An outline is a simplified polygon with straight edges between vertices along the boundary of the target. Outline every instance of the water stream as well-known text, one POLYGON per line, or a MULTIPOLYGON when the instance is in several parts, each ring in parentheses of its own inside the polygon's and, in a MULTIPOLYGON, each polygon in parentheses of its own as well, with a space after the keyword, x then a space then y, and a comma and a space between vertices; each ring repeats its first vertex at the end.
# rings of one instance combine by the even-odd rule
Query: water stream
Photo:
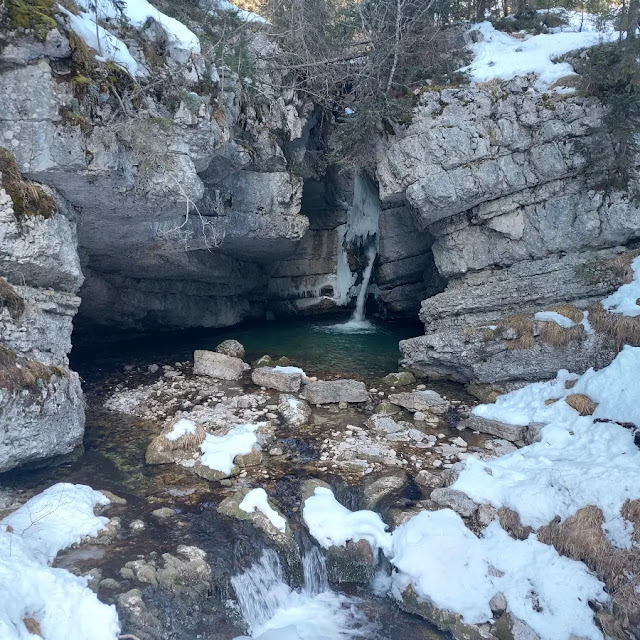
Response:
POLYGON ((312 547, 303 557, 304 585, 300 590, 292 589, 286 584, 278 555, 272 549, 265 549, 259 561, 244 572, 231 578, 242 615, 249 626, 250 637, 262 640, 345 640, 374 637, 377 625, 369 620, 357 607, 357 599, 329 590, 324 556, 318 548, 312 547))
POLYGON ((367 263, 362 276, 362 281, 359 293, 357 299, 356 308, 351 318, 351 322, 358 323, 362 323, 365 319, 365 306, 373 267, 377 253, 376 248, 374 244, 370 244, 367 248, 366 253, 367 263))

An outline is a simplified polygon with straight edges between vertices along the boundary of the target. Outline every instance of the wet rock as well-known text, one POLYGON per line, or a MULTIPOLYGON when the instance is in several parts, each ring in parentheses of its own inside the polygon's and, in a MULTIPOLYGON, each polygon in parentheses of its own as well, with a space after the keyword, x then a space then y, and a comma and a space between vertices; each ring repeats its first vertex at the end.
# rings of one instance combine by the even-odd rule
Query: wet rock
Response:
POLYGON ((408 479, 407 473, 401 469, 396 469, 381 473, 369 475, 366 479, 364 484, 363 493, 364 509, 375 510, 375 506, 384 498, 389 495, 401 491, 407 483, 408 479))
POLYGON ((294 368, 262 367, 254 369, 251 375, 253 383, 257 385, 275 389, 282 392, 295 393, 299 391, 302 381, 303 372, 294 368))
POLYGON ((449 468, 443 471, 441 475, 442 477, 443 486, 448 487, 454 483, 458 478, 465 466, 464 462, 461 461, 456 463, 449 468))
POLYGON ((495 623, 495 632, 497 637, 501 640, 540 640, 540 636, 525 623, 508 612, 502 615, 495 623))
POLYGON ((241 378, 243 374, 243 363, 241 359, 225 355, 225 354, 204 350, 196 350, 194 353, 194 374, 206 376, 217 379, 224 380, 237 380, 241 378))
POLYGON ((314 494, 316 488, 321 487, 331 489, 331 486, 327 483, 323 481, 316 478, 311 478, 304 481, 301 486, 301 501, 303 502, 314 494))
POLYGON ((2 488, 0 488, 0 510, 10 509, 17 501, 18 494, 14 490, 2 488))
POLYGON ((528 425, 525 431, 524 440, 526 444, 532 444, 541 440, 541 436, 540 434, 545 425, 545 423, 535 422, 528 425))
POLYGON ((430 413, 440 415, 444 415, 450 407, 450 403, 439 395, 437 392, 430 390, 422 390, 424 391, 404 392, 390 395, 388 400, 392 403, 405 408, 413 412, 417 411, 430 413))
POLYGON ((378 404, 374 410, 376 414, 387 415, 395 415, 401 411, 400 407, 388 401, 383 401, 378 404))
POLYGON ((240 454, 235 456, 234 461, 234 465, 241 469, 252 467, 259 465, 262 461, 263 457, 262 452, 259 448, 255 447, 247 454, 240 454))
POLYGON ((195 546, 179 545, 176 550, 176 555, 163 554, 164 565, 156 571, 158 585, 174 593, 190 596, 195 599, 202 599, 207 597, 210 588, 211 568, 206 559, 206 552, 195 546))
POLYGON ((444 481, 443 474, 439 473, 433 473, 427 470, 422 470, 415 476, 415 481, 419 486, 427 488, 438 488, 443 487, 444 481))
POLYGON ((330 546, 326 554, 328 580, 332 583, 340 584, 344 583, 369 584, 375 572, 375 556, 369 543, 365 540, 348 541, 345 546, 330 546))
POLYGON ((481 417, 472 413, 463 423, 466 428, 502 438, 511 442, 523 442, 525 437, 525 427, 517 425, 508 424, 502 422, 481 417))
POLYGON ((167 507, 163 507, 152 511, 151 515, 156 518, 160 520, 164 520, 175 516, 175 512, 174 509, 167 507))
POLYGON ((142 520, 138 519, 131 521, 130 525, 129 523, 129 528, 133 531, 139 531, 144 529, 145 528, 145 524, 142 520))
POLYGON ((269 451, 269 455, 276 457, 278 456, 282 456, 284 452, 283 448, 279 446, 275 446, 277 447, 272 447, 269 451))
POLYGON ((365 402, 369 400, 369 396, 365 384, 362 382, 350 379, 343 379, 332 381, 323 381, 311 382, 304 385, 301 397, 313 404, 319 405, 343 402, 356 403, 365 402))
POLYGON ((99 588, 102 589, 115 590, 120 588, 120 582, 112 578, 106 578, 100 581, 99 588))
POLYGON ((366 421, 365 425, 370 428, 384 435, 393 434, 404 431, 406 431, 406 427, 402 424, 395 421, 391 418, 386 416, 374 414, 366 421))
POLYGON ((287 426, 294 427, 298 427, 308 423, 312 415, 311 409, 308 403, 292 395, 282 394, 279 396, 278 411, 287 426))
POLYGON ((135 631, 135 635, 142 640, 151 640, 157 638, 162 637, 163 630, 162 625, 158 619, 149 612, 146 605, 143 600, 141 590, 136 588, 119 595, 117 601, 117 607, 124 630, 129 631, 135 631))
POLYGON ((409 613, 417 615, 432 623, 441 630, 450 633, 457 640, 487 640, 497 638, 483 625, 470 625, 463 622, 461 615, 447 610, 438 608, 431 600, 418 597, 412 586, 408 586, 402 593, 398 601, 400 608, 409 613))
POLYGON ((477 508, 477 504, 463 492, 447 487, 433 489, 430 498, 440 506, 449 508, 464 517, 469 517, 473 515, 477 508))
POLYGON ((202 464, 200 460, 197 460, 193 466, 193 470, 195 474, 209 481, 214 482, 223 480, 239 473, 239 469, 236 467, 229 473, 211 468, 202 464))
POLYGON ((272 367, 274 364, 274 360, 268 355, 263 355, 252 363, 253 368, 266 367, 272 367))
POLYGON ((403 386, 412 384, 416 381, 415 377, 412 373, 407 371, 388 374, 381 381, 389 386, 403 386))
POLYGON ((228 339, 219 344, 215 349, 216 352, 232 357, 237 358, 243 359, 245 355, 245 349, 243 345, 238 341, 234 339, 228 339))
POLYGON ((495 403, 498 397, 506 394, 525 386, 530 383, 526 381, 506 381, 497 383, 473 383, 466 386, 467 392, 474 396, 483 403, 490 404, 495 403))
POLYGON ((116 538, 121 529, 121 519, 117 517, 109 519, 109 520, 103 529, 99 530, 97 537, 91 540, 92 544, 103 545, 108 545, 116 538))

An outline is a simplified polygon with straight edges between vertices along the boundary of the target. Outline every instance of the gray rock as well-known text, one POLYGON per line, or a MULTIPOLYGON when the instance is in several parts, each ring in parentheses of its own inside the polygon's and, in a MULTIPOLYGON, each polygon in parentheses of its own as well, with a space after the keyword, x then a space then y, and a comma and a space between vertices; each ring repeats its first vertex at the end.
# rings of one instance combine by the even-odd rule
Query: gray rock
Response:
POLYGON ((237 380, 241 378, 243 374, 243 363, 240 358, 232 357, 219 353, 203 350, 196 350, 194 353, 194 375, 202 375, 221 380, 237 380))
POLYGON ((385 435, 394 434, 399 432, 406 431, 406 426, 395 421, 390 417, 378 414, 374 414, 366 421, 365 425, 371 429, 385 435))
POLYGON ((175 510, 171 508, 167 507, 163 507, 153 511, 151 515, 160 520, 168 519, 175 516, 176 514, 175 510))
POLYGON ((311 382, 304 385, 300 396, 312 404, 329 404, 342 402, 357 403, 369 401, 369 396, 365 384, 359 381, 348 379, 342 379, 333 381, 323 381, 311 382))
POLYGON ((411 373, 407 371, 402 371, 404 372, 391 373, 386 376, 382 379, 382 382, 390 386, 403 386, 415 383, 415 376, 411 373))
POLYGON ((430 390, 421 390, 423 391, 404 392, 390 395, 388 400, 392 403, 403 407, 413 412, 417 411, 441 415, 445 414, 450 406, 450 402, 442 398, 437 392, 430 390))
POLYGON ((238 341, 234 339, 226 339, 215 348, 216 352, 232 357, 243 359, 245 355, 245 350, 243 345, 238 341))
POLYGON ((544 423, 535 422, 530 424, 525 428, 524 440, 526 444, 532 444, 541 440, 541 436, 540 434, 545 425, 544 423))
POLYGON ((376 559, 369 543, 365 539, 356 541, 348 541, 344 547, 334 546, 329 547, 326 554, 327 568, 327 574, 330 582, 336 584, 350 583, 363 584, 369 584, 375 572, 376 559))
POLYGON ((368 475, 364 483, 363 493, 364 505, 365 509, 375 510, 376 505, 384 498, 403 489, 408 480, 407 473, 401 469, 387 471, 373 475, 368 475))
POLYGON ((464 517, 471 517, 475 512, 478 505, 463 492, 447 487, 434 489, 431 493, 430 498, 439 505, 443 507, 447 507, 464 517))
POLYGON ((275 389, 282 392, 291 393, 295 393, 299 391, 302 381, 303 372, 293 370, 296 368, 278 367, 258 367, 253 370, 251 375, 253 383, 257 385, 275 389))
POLYGON ((427 470, 421 470, 415 477, 415 481, 419 486, 427 488, 439 488, 444 485, 444 481, 441 473, 436 474, 427 470))
POLYGON ((485 503, 478 505, 477 516, 478 524, 482 527, 486 527, 495 519, 497 515, 497 511, 492 505, 485 503))
POLYGON ((498 421, 485 418, 471 413, 464 423, 465 427, 469 429, 496 436, 511 442, 524 442, 526 428, 522 426, 509 424, 498 421))
POLYGON ((292 427, 298 427, 308 423, 312 416, 312 412, 308 403, 292 395, 286 394, 279 394, 278 411, 282 417, 286 425, 292 427))
POLYGON ((507 602, 505 597, 502 593, 498 593, 490 600, 489 605, 492 612, 496 617, 501 615, 506 611, 507 607, 507 602))

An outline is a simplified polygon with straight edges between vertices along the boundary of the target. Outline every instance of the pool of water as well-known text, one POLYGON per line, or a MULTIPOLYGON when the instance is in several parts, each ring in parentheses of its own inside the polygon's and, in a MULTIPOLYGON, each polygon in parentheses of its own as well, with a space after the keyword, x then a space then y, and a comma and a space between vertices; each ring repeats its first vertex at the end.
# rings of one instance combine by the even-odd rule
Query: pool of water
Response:
POLYGON ((234 337, 243 344, 247 353, 245 360, 250 361, 266 354, 276 357, 285 356, 310 374, 330 374, 363 378, 378 377, 397 370, 400 355, 398 341, 422 334, 420 323, 395 321, 383 323, 370 322, 358 323, 346 322, 342 319, 331 318, 319 320, 278 320, 247 323, 230 328, 192 331, 175 331, 152 335, 118 339, 94 336, 92 342, 83 341, 72 353, 72 366, 82 372, 96 366, 109 368, 110 365, 126 363, 133 365, 191 359, 195 349, 214 349, 221 341, 234 337))

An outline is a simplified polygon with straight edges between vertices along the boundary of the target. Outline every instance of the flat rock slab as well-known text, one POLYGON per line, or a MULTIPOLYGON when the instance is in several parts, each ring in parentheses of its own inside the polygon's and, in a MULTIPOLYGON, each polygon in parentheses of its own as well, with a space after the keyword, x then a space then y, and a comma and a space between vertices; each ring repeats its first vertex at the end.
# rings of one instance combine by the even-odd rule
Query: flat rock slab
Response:
POLYGON ((295 393, 299 391, 302 381, 303 373, 301 372, 282 370, 277 367, 260 367, 253 370, 251 376, 253 381, 256 385, 274 389, 286 393, 295 393))
POLYGON ((509 424, 481 417, 472 413, 463 423, 466 428, 488 434, 493 435, 511 442, 524 441, 527 428, 523 426, 509 424))
POLYGON ((450 403, 436 392, 431 390, 425 390, 421 391, 405 392, 389 395, 389 401, 394 404, 405 408, 413 412, 418 411, 441 415, 445 414, 450 407, 450 403))
POLYGON ((194 374, 206 376, 217 379, 224 380, 237 380, 241 378, 244 372, 243 361, 239 358, 230 356, 212 351, 204 350, 196 350, 194 353, 194 374))
POLYGON ((369 396, 365 384, 362 382, 350 379, 343 380, 311 382, 305 385, 300 396, 312 404, 326 404, 343 402, 354 403, 365 402, 369 400, 369 396))
POLYGON ((478 505, 463 492, 447 487, 435 488, 431 493, 430 498, 439 505, 443 507, 447 507, 464 517, 470 517, 476 510, 478 505))

